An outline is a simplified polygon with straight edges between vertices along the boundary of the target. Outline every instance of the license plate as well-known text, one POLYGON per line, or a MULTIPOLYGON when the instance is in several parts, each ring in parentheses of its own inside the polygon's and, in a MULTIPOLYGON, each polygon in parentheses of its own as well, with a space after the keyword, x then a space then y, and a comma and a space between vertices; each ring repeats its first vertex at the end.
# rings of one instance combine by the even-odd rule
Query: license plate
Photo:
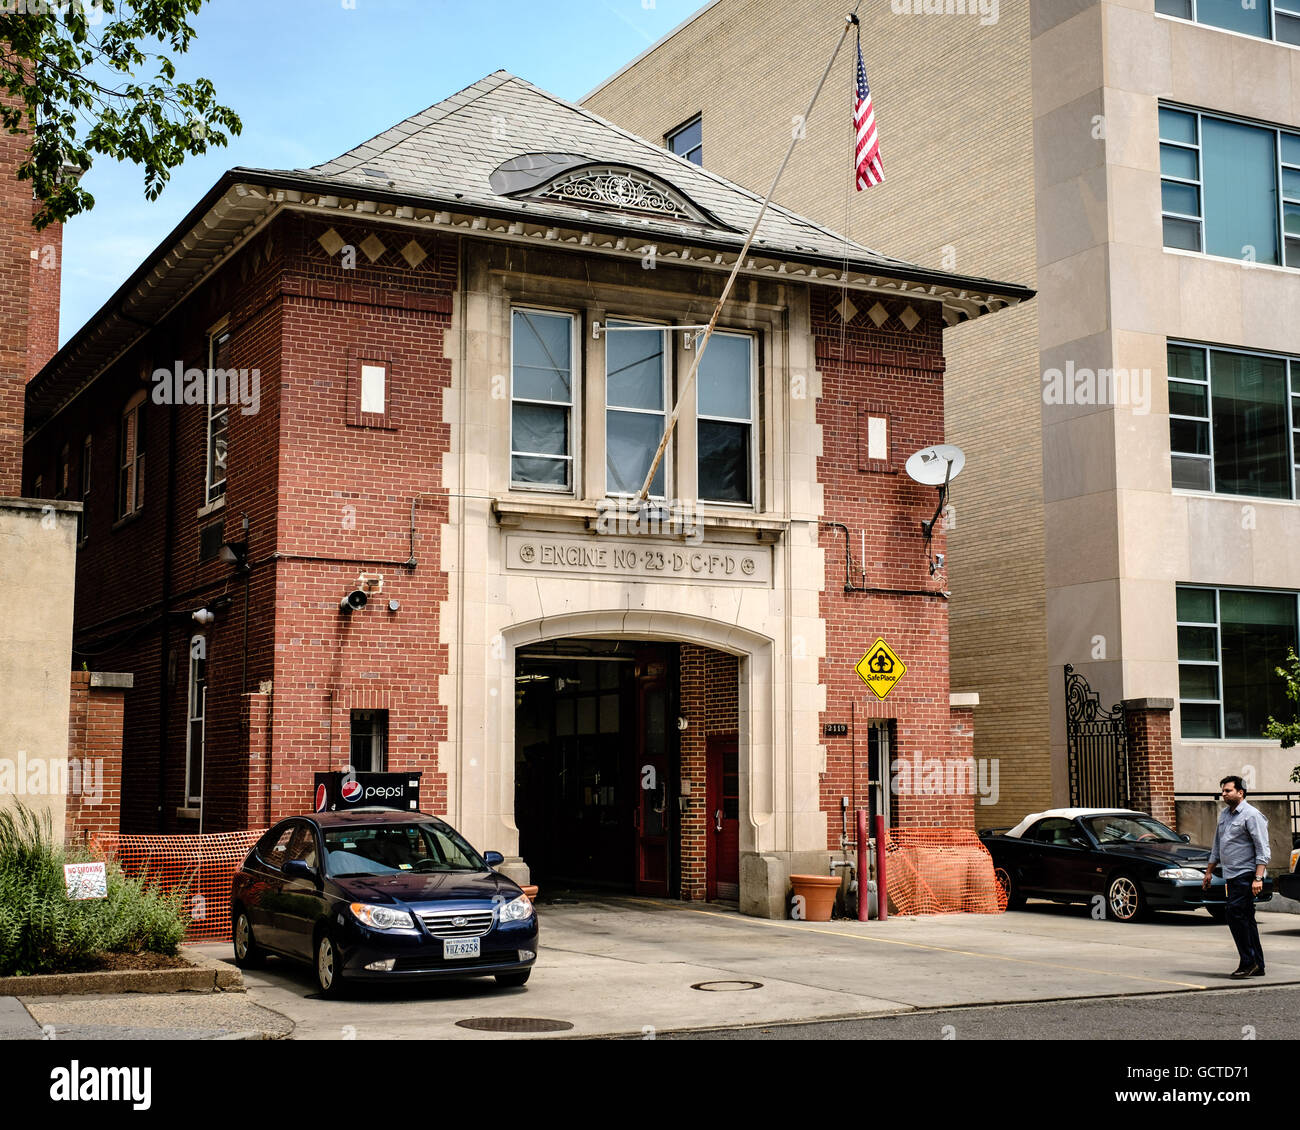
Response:
POLYGON ((476 958, 480 956, 480 938, 458 940, 444 940, 444 959, 449 960, 453 959, 476 958))

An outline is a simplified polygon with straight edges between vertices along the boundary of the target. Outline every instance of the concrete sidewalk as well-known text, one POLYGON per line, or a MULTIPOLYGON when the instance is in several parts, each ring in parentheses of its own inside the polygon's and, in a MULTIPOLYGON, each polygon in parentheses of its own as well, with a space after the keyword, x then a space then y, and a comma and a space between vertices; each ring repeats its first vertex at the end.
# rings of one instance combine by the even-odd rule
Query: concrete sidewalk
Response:
MULTIPOLYGON (((37 1022, 77 1027, 76 1000, 102 1029, 120 1022, 135 1030, 176 1025, 202 1035, 248 1022, 268 1036, 301 1039, 490 1039, 527 1033, 469 1030, 456 1022, 480 1019, 512 1028, 521 1017, 563 1022, 556 1036, 653 1035, 661 1031, 771 1023, 789 1020, 898 1014, 935 1007, 1241 988, 1227 976, 1237 963, 1228 930, 1203 914, 1165 914, 1136 925, 1093 920, 1086 908, 1033 902, 1024 910, 994 916, 963 915, 817 924, 747 918, 721 907, 628 898, 601 898, 541 906, 542 932, 539 962, 526 988, 502 990, 489 980, 367 988, 348 1001, 318 999, 310 969, 274 959, 262 970, 245 973, 246 1004, 256 1009, 216 1024, 212 1019, 235 994, 184 994, 168 999, 166 1024, 147 1024, 150 997, 23 1001, 37 1022)), ((1300 918, 1262 913, 1258 918, 1270 974, 1248 982, 1251 988, 1300 983, 1300 918)), ((229 945, 206 945, 200 951, 229 961, 229 945)))

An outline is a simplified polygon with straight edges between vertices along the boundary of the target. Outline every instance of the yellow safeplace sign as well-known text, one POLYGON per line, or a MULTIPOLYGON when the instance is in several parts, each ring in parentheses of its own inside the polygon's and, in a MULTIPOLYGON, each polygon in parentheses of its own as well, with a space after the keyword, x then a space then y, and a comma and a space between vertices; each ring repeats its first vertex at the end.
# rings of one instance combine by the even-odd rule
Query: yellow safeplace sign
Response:
POLYGON ((860 677, 880 699, 884 699, 906 672, 906 666, 887 644, 883 638, 879 638, 858 663, 855 668, 860 677))

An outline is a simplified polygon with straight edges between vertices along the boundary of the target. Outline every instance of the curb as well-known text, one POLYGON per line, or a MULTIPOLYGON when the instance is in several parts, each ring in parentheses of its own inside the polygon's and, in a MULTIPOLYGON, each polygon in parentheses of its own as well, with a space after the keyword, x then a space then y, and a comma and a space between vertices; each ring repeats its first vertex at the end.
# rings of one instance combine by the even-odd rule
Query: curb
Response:
POLYGON ((241 971, 232 965, 200 953, 182 951, 181 955, 192 967, 185 969, 90 972, 7 977, 0 978, 0 997, 135 993, 204 992, 245 992, 241 971))

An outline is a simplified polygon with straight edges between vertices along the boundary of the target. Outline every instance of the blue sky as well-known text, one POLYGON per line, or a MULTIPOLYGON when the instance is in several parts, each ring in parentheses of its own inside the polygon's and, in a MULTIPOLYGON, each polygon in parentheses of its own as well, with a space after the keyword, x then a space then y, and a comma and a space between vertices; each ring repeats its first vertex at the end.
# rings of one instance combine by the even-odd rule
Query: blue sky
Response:
POLYGON ((694 12, 701 0, 211 0, 193 21, 198 35, 188 54, 178 57, 178 79, 211 78, 221 101, 241 115, 243 134, 176 169, 162 197, 146 201, 140 169, 99 158, 82 182, 97 200, 93 211, 73 219, 65 229, 60 335, 62 344, 86 322, 227 168, 238 166, 293 168, 321 163, 501 67, 569 100, 576 100, 694 12))

